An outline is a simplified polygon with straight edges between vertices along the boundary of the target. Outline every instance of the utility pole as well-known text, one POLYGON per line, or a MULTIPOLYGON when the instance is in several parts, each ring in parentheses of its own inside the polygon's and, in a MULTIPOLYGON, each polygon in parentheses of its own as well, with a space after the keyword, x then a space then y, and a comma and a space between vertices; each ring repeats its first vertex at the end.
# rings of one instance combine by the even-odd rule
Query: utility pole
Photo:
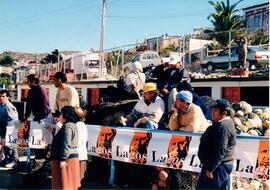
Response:
POLYGON ((104 59, 104 51, 103 53, 104 49, 103 51, 104 47, 104 37, 105 21, 105 12, 106 0, 101 0, 103 1, 102 6, 102 18, 101 27, 100 42, 100 62, 99 77, 101 78, 103 75, 104 59))

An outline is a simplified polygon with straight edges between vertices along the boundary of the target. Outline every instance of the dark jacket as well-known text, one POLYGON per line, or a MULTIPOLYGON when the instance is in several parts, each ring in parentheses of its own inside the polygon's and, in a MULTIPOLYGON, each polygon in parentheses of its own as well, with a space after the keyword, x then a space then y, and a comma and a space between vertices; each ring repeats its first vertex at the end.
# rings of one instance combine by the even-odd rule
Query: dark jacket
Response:
POLYGON ((27 100, 26 108, 25 119, 27 119, 30 115, 32 111, 34 117, 34 121, 38 121, 47 117, 47 116, 51 111, 49 106, 49 102, 48 97, 46 90, 39 85, 35 86, 34 86, 29 90, 27 100))
POLYGON ((169 74, 168 72, 169 70, 170 69, 163 64, 160 65, 158 65, 153 71, 153 77, 158 79, 157 80, 156 82, 157 84, 157 88, 159 91, 163 91, 162 90, 164 86, 168 80, 169 74))
POLYGON ((169 72, 165 72, 170 76, 167 76, 168 80, 164 87, 165 88, 170 92, 174 87, 175 89, 180 81, 185 81, 190 82, 190 77, 188 73, 185 68, 180 68, 175 70, 171 68, 167 69, 168 71, 169 72))
POLYGON ((226 119, 219 122, 214 122, 212 126, 208 127, 206 131, 202 134, 200 141, 200 143, 198 153, 199 159, 206 169, 212 172, 221 164, 233 164, 234 155, 234 151, 236 143, 236 133, 233 120, 231 119, 226 119))
POLYGON ((78 145, 78 133, 77 129, 76 124, 69 122, 70 123, 65 123, 56 135, 54 136, 51 147, 51 160, 56 160, 63 161, 69 158, 73 158, 78 157, 78 153, 77 149, 78 145))
POLYGON ((193 103, 200 107, 202 110, 204 115, 207 120, 212 120, 212 116, 209 110, 206 106, 205 103, 201 97, 197 94, 193 92, 192 91, 193 99, 193 103))

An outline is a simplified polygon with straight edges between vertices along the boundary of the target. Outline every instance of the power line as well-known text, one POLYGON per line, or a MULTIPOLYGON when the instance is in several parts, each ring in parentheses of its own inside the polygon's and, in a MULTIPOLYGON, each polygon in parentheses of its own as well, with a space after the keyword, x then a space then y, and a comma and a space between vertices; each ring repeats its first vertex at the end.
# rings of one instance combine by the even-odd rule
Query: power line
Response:
MULTIPOLYGON (((78 6, 84 5, 89 3, 89 0, 85 0, 87 1, 81 2, 70 6, 64 7, 60 7, 62 8, 52 10, 38 14, 39 15, 33 15, 24 17, 19 19, 19 21, 22 21, 34 18, 41 17, 44 15, 53 14, 66 11, 67 9, 71 9, 75 7, 80 7, 78 6)), ((8 20, 0 22, 0 26, 2 24, 9 24, 13 22, 18 22, 18 19, 14 19, 12 20, 8 20)))
MULTIPOLYGON (((46 20, 51 18, 55 18, 55 17, 73 13, 78 12, 89 10, 89 9, 99 7, 100 5, 101 4, 92 5, 94 6, 89 6, 81 8, 78 9, 77 7, 79 7, 85 4, 89 3, 89 0, 88 2, 84 2, 76 5, 80 5, 79 6, 75 6, 75 5, 64 8, 58 9, 52 10, 54 11, 45 12, 39 15, 35 16, 31 16, 25 17, 21 19, 17 20, 13 20, 2 22, 0 22, 0 28, 4 28, 21 25, 22 24, 27 24, 35 22, 40 22, 38 21, 46 20), (77 9, 72 10, 66 10, 74 7, 77 9)), ((117 2, 117 0, 109 2, 111 4, 117 2)))
POLYGON ((200 13, 196 12, 196 14, 192 13, 188 13, 179 15, 179 13, 163 15, 152 15, 148 16, 150 15, 140 16, 132 16, 116 15, 108 15, 105 17, 111 18, 128 19, 163 19, 176 18, 187 17, 194 16, 207 15, 210 13, 206 13, 202 12, 200 13))

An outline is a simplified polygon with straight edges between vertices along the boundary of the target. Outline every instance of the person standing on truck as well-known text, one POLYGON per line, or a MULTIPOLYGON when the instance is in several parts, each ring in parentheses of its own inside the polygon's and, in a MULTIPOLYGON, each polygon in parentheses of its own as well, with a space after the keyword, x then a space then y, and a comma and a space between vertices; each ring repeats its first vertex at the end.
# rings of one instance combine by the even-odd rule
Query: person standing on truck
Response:
POLYGON ((164 85, 161 93, 164 95, 165 95, 169 94, 172 89, 177 87, 178 83, 182 81, 185 81, 190 82, 190 78, 188 72, 187 72, 182 65, 181 59, 180 57, 175 55, 170 58, 169 67, 170 67, 167 74, 168 74, 168 79, 164 85))
POLYGON ((55 111, 56 111, 60 112, 63 107, 65 106, 80 107, 79 98, 77 90, 73 87, 71 86, 66 84, 67 80, 65 73, 61 72, 57 72, 55 75, 54 82, 56 88, 57 86, 58 90, 56 96, 55 111))
POLYGON ((27 98, 26 111, 23 121, 26 121, 29 117, 31 113, 34 115, 33 121, 39 121, 46 118, 51 111, 50 109, 48 96, 46 90, 42 87, 39 85, 39 81, 38 76, 37 78, 35 74, 31 74, 27 76, 27 83, 30 88, 27 98))
POLYGON ((136 61, 131 64, 131 72, 126 76, 125 81, 126 91, 130 92, 128 93, 135 95, 133 96, 139 99, 141 95, 140 96, 141 89, 142 91, 143 86, 145 83, 145 75, 143 72, 142 66, 140 62, 136 61))
POLYGON ((242 69, 246 69, 247 67, 246 63, 247 55, 247 41, 246 37, 241 36, 240 38, 239 35, 236 39, 236 42, 238 46, 238 68, 242 69))

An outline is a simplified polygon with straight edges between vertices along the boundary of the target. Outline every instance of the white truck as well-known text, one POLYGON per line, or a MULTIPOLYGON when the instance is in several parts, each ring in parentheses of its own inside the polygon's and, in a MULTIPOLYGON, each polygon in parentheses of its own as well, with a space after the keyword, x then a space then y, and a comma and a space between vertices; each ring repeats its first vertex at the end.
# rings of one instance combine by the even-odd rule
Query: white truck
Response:
POLYGON ((131 63, 137 61, 139 61, 141 64, 143 69, 149 66, 156 66, 160 64, 161 62, 161 60, 158 53, 154 51, 144 51, 144 52, 136 54, 134 58, 133 58, 131 62, 124 64, 123 69, 124 67, 124 70, 128 68, 130 71, 131 65, 131 63))
MULTIPOLYGON (((83 52, 75 55, 72 57, 71 66, 71 68, 76 76, 81 76, 81 80, 86 74, 87 79, 92 78, 97 78, 99 75, 100 66, 99 61, 99 53, 95 52, 90 52, 86 51, 88 52, 83 52)), ((104 77, 107 73, 106 67, 105 64, 102 70, 103 73, 102 74, 104 77)))

